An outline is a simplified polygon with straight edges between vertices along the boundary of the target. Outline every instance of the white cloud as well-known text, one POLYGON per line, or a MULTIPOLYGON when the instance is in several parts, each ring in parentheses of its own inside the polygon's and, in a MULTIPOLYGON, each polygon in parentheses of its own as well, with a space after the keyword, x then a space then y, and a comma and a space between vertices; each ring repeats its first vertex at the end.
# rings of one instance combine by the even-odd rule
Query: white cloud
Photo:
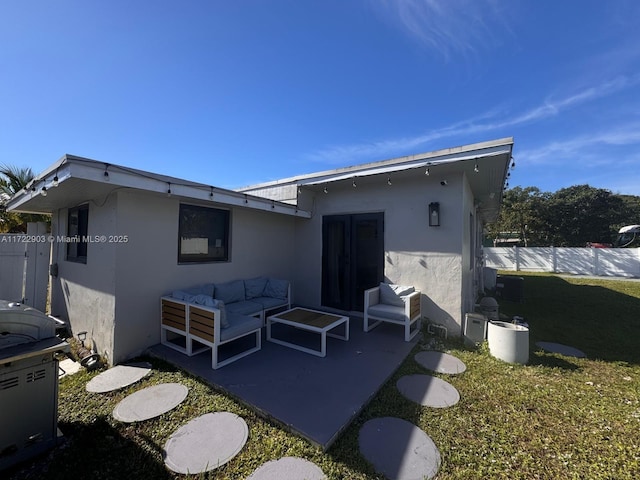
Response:
POLYGON ((504 5, 491 0, 373 0, 372 4, 383 19, 391 22, 427 48, 439 52, 446 60, 454 54, 468 55, 495 43, 494 29, 508 30, 508 25, 505 20, 504 5))
POLYGON ((560 141, 554 141, 535 149, 519 152, 517 157, 529 164, 544 164, 557 162, 560 157, 561 159, 580 157, 583 162, 590 161, 591 164, 602 164, 614 161, 608 155, 605 159, 594 150, 598 147, 605 146, 624 146, 640 144, 640 123, 612 127, 608 130, 587 135, 583 135, 560 141))
MULTIPOLYGON (((413 150, 424 147, 434 140, 453 137, 465 138, 477 133, 490 132, 526 124, 538 122, 550 117, 556 116, 576 106, 609 96, 640 84, 640 75, 620 76, 612 80, 588 87, 559 98, 548 98, 540 104, 522 112, 509 115, 496 109, 484 113, 473 118, 461 121, 445 127, 428 131, 419 135, 347 145, 332 146, 307 154, 306 158, 312 161, 333 164, 358 161, 364 159, 379 159, 401 155, 413 150)), ((603 136, 600 143, 609 143, 613 145, 617 136, 622 145, 637 134, 626 127, 619 131, 612 130, 606 135, 607 141, 603 136)), ((571 148, 571 142, 596 141, 591 137, 585 137, 585 140, 575 139, 555 145, 551 144, 543 148, 557 148, 556 152, 571 148)), ((532 159, 543 158, 543 149, 528 153, 532 159)))

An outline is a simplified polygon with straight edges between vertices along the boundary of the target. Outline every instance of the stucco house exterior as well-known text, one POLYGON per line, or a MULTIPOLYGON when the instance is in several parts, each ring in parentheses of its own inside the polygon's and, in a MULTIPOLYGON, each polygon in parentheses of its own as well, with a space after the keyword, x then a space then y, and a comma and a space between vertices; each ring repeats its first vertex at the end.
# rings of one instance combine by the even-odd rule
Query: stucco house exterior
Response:
POLYGON ((177 288, 260 276, 271 276, 291 280, 293 304, 355 313, 362 312, 363 290, 384 281, 412 285, 422 292, 422 314, 431 321, 445 326, 450 335, 460 335, 465 313, 472 311, 482 284, 481 227, 497 216, 512 158, 513 138, 508 138, 290 178, 244 188, 234 191, 66 154, 9 201, 9 210, 52 214, 51 313, 67 320, 74 333, 86 330, 102 355, 115 365, 160 342, 159 297, 177 288), (210 240, 203 245, 190 238, 193 229, 210 240))

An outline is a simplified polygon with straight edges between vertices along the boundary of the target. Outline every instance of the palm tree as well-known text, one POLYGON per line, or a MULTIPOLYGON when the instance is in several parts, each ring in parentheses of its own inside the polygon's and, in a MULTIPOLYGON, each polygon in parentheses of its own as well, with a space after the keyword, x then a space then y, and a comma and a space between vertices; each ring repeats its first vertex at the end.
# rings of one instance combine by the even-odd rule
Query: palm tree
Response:
POLYGON ((31 168, 20 168, 8 165, 4 165, 0 166, 0 173, 4 178, 0 179, 0 187, 5 194, 13 195, 25 187, 35 176, 31 168))
POLYGON ((50 219, 48 215, 20 214, 6 211, 6 205, 11 197, 21 190, 26 187, 35 176, 31 168, 20 168, 13 166, 5 165, 0 166, 0 232, 17 233, 26 233, 27 223, 41 221, 49 223, 50 219))

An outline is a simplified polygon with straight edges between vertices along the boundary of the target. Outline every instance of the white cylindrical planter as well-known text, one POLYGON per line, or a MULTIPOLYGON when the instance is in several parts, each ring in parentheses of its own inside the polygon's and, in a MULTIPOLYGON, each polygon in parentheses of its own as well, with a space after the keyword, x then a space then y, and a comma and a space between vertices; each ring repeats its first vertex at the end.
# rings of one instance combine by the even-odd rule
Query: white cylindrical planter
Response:
POLYGON ((488 323, 487 337, 489 349, 491 355, 506 362, 513 363, 526 364, 529 359, 529 329, 523 326, 505 322, 497 321, 488 323))

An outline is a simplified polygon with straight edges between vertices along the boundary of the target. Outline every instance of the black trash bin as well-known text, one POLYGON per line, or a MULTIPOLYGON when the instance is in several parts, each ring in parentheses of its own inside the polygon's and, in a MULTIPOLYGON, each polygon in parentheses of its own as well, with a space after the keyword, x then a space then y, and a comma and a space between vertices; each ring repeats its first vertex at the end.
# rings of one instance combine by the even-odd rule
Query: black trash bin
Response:
POLYGON ((496 282, 496 296, 504 300, 521 303, 524 302, 524 278, 514 276, 498 275, 496 282))

